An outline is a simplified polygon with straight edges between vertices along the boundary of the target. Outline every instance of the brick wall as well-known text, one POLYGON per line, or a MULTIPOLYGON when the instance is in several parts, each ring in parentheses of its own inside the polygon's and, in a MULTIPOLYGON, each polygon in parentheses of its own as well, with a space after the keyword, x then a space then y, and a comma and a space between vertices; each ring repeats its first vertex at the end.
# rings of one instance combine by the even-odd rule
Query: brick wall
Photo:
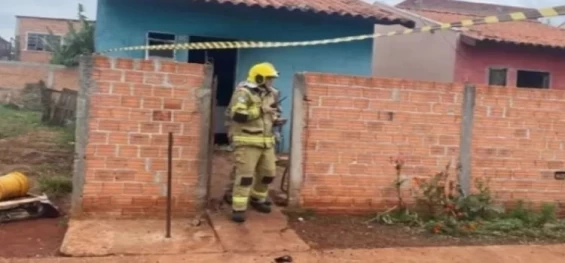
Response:
POLYGON ((48 28, 56 35, 63 37, 68 31, 68 22, 74 22, 75 28, 79 29, 79 22, 75 20, 60 19, 54 18, 31 17, 23 16, 17 16, 16 38, 19 40, 20 45, 19 49, 19 60, 25 62, 48 63, 51 58, 51 53, 43 51, 35 51, 27 49, 27 33, 40 33, 49 34, 48 28))
POLYGON ((5 102, 9 93, 10 93, 12 97, 17 96, 19 91, 24 88, 26 83, 35 83, 43 80, 49 87, 61 90, 65 88, 76 90, 78 89, 78 72, 76 68, 67 68, 60 66, 45 64, 32 63, 9 61, 0 61, 0 102, 5 102))
POLYGON ((195 196, 198 180, 198 160, 201 118, 197 110, 197 91, 203 83, 204 71, 203 65, 180 63, 122 59, 113 60, 103 57, 95 57, 92 73, 92 83, 88 97, 88 136, 86 146, 84 184, 82 190, 82 211, 87 214, 119 216, 155 216, 164 215, 166 198, 167 158, 168 132, 174 132, 175 136, 173 154, 173 211, 175 215, 185 215, 195 210, 195 196))
MULTIPOLYGON (((461 84, 425 82, 317 74, 305 74, 306 112, 306 122, 303 134, 303 181, 300 194, 300 203, 305 207, 328 211, 361 212, 382 209, 396 200, 393 184, 395 173, 388 159, 400 153, 405 156, 406 164, 403 176, 409 179, 418 176, 430 176, 438 172, 450 161, 455 161, 458 156, 463 88, 461 84)), ((477 86, 477 92, 472 144, 472 178, 485 177, 491 180, 490 184, 499 200, 525 199, 535 201, 557 201, 565 196, 564 181, 553 180, 553 172, 564 167, 565 116, 561 113, 565 107, 565 92, 554 90, 539 90, 477 86)), ((410 182, 403 193, 408 197, 410 182)))

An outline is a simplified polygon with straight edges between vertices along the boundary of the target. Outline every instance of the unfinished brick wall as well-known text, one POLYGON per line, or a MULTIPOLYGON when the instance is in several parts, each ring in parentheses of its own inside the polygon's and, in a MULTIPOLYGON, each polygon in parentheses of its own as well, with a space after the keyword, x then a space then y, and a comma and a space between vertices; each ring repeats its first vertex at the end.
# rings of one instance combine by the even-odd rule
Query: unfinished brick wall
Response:
POLYGON ((61 91, 64 88, 75 90, 77 90, 79 85, 77 68, 68 68, 61 66, 45 64, 32 63, 9 61, 0 61, 0 102, 7 102, 8 98, 8 94, 10 94, 10 98, 14 98, 18 96, 20 91, 24 88, 27 83, 36 83, 42 80, 47 84, 47 86, 61 91))
MULTIPOLYGON (((397 199, 393 185, 396 173, 388 158, 401 154, 405 157, 406 165, 402 175, 406 178, 430 176, 440 171, 449 161, 456 163, 459 152, 463 84, 425 82, 318 74, 305 74, 305 127, 303 133, 303 181, 300 194, 300 202, 304 207, 336 212, 359 212, 383 209, 397 199)), ((553 172, 564 167, 565 115, 561 114, 565 106, 565 93, 561 91, 490 87, 477 87, 477 92, 472 142, 472 178, 487 177, 491 180, 491 186, 499 200, 524 199, 539 201, 557 201, 565 196, 564 181, 553 180, 553 172)), ((410 179, 404 194, 409 197, 410 179)))
POLYGON ((204 65, 145 60, 113 59, 98 56, 94 58, 89 95, 83 98, 88 99, 88 124, 84 168, 84 180, 82 190, 82 212, 89 215, 134 216, 144 216, 157 217, 164 215, 166 198, 168 133, 174 132, 173 165, 173 214, 178 215, 187 215, 195 210, 198 175, 201 118, 198 108, 197 92, 204 82, 204 65))

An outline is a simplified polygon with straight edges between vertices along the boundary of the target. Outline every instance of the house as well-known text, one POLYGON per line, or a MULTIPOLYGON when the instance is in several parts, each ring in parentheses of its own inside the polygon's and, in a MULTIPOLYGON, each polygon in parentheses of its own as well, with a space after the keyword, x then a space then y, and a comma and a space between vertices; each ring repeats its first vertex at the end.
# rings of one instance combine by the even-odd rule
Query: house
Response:
POLYGON ((9 60, 11 56, 11 43, 3 38, 1 36, 0 39, 0 60, 9 60))
POLYGON ((79 20, 56 18, 35 17, 27 16, 16 16, 16 30, 15 34, 17 41, 17 53, 20 61, 26 62, 49 63, 52 51, 49 45, 45 44, 47 42, 60 43, 69 30, 69 22, 74 24, 79 27, 79 20), (49 30, 51 30, 54 36, 51 36, 49 30))
MULTIPOLYGON (((292 41, 321 39, 373 33, 374 24, 397 24, 411 28, 415 23, 360 0, 286 0, 270 1, 248 0, 163 0, 159 1, 143 0, 98 0, 96 38, 96 50, 101 51, 117 47, 189 42, 250 40, 257 41, 292 41)), ((213 60, 218 80, 216 134, 225 134, 222 113, 229 101, 236 83, 245 79, 249 68, 256 63, 266 61, 272 62, 281 74, 275 85, 287 99, 283 101, 284 117, 290 118, 292 81, 295 72, 306 71, 316 71, 371 76, 372 50, 372 40, 319 46, 266 49, 216 50, 182 50, 172 51, 166 50, 113 52, 109 56, 135 58, 155 58, 197 63, 213 60)), ((286 126, 283 132, 285 149, 288 149, 290 124, 286 126)))
MULTIPOLYGON (((373 76, 394 77, 432 81, 453 82, 467 82, 481 84, 535 88, 565 89, 565 31, 536 21, 519 21, 475 26, 468 28, 454 28, 450 30, 392 38, 385 38, 374 43, 375 61, 373 65, 373 76)), ((528 10, 518 7, 447 0, 407 0, 394 7, 375 4, 388 11, 414 20, 418 26, 437 25, 442 22, 456 22, 461 20, 528 10)), ((378 25, 375 28, 376 32, 388 32, 399 27, 378 25)))

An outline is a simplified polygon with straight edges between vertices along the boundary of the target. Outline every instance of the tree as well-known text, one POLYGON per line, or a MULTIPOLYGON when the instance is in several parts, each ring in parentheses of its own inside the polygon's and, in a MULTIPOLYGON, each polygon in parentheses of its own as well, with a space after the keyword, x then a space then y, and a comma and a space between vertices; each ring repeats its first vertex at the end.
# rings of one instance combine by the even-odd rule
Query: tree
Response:
POLYGON ((69 31, 63 38, 61 43, 58 41, 53 41, 55 38, 53 32, 48 28, 51 38, 50 36, 51 41, 46 41, 49 46, 54 51, 50 63, 55 64, 64 65, 68 67, 73 67, 78 66, 79 62, 78 58, 82 55, 89 55, 94 53, 94 37, 95 25, 93 21, 89 21, 84 14, 84 10, 82 4, 79 4, 78 9, 78 16, 80 27, 77 31, 74 23, 70 21, 68 23, 69 31))

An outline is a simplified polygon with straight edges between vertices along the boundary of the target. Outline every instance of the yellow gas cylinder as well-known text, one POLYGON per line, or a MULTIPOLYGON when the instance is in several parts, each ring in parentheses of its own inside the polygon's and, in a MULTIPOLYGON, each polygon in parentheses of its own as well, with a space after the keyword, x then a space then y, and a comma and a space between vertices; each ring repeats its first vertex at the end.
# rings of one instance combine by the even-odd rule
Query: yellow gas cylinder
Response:
POLYGON ((30 184, 28 178, 23 174, 19 172, 12 172, 7 174, 0 177, 0 201, 12 198, 21 197, 26 195, 30 188, 30 184))

